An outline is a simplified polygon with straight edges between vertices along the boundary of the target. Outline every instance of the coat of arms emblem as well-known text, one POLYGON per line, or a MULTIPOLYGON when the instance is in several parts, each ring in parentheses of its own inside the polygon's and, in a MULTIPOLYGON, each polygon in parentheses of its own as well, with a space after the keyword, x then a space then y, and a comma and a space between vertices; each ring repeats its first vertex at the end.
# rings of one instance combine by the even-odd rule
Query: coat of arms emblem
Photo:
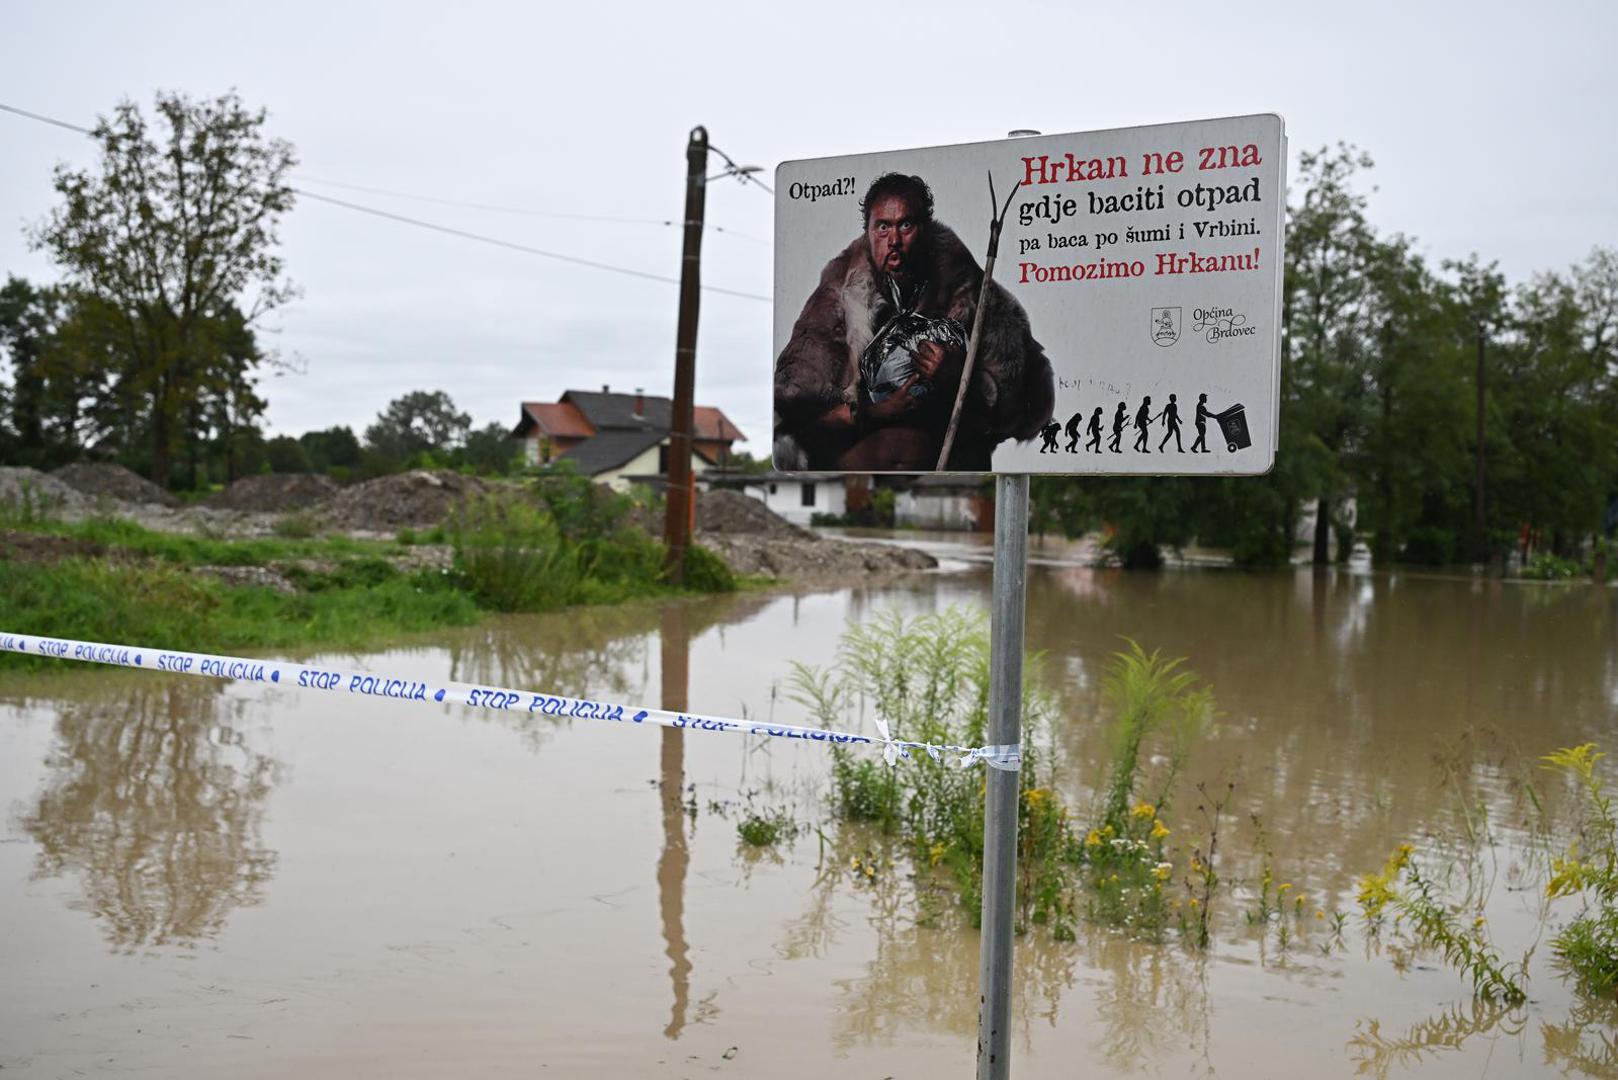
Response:
POLYGON ((1156 307, 1151 309, 1151 338, 1156 345, 1163 347, 1173 346, 1179 339, 1181 322, 1181 307, 1156 307))

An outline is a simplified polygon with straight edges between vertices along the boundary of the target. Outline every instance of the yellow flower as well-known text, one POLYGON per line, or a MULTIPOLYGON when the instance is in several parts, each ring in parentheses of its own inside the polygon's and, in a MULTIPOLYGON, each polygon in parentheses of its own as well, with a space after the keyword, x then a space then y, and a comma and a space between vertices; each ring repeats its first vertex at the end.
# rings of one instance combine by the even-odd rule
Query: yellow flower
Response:
POLYGON ((948 849, 948 845, 943 842, 936 842, 930 846, 929 852, 930 865, 937 866, 948 849))
POLYGON ((1198 908, 1200 904, 1199 900, 1195 897, 1189 899, 1189 906, 1194 909, 1198 908))
POLYGON ((1317 909, 1314 914, 1314 917, 1318 920, 1323 920, 1326 914, 1321 910, 1317 909))
POLYGON ((1154 839, 1160 840, 1170 835, 1171 830, 1159 820, 1155 822, 1150 836, 1154 839))
POLYGON ((1103 842, 1100 833, 1093 829, 1088 832, 1085 841, 1085 847, 1099 847, 1103 842))
POLYGON ((1154 868, 1153 875, 1159 880, 1166 880, 1172 872, 1172 864, 1167 862, 1157 864, 1154 868))
POLYGON ((1278 893, 1283 893, 1293 888, 1292 883, 1282 883, 1278 889, 1278 893))
POLYGON ((1155 817, 1156 809, 1151 803, 1141 802, 1134 807, 1131 812, 1134 817, 1142 819, 1149 819, 1155 817))
POLYGON ((1051 793, 1048 789, 1028 789, 1023 794, 1024 799, 1033 807, 1037 807, 1041 805, 1050 798, 1051 793))

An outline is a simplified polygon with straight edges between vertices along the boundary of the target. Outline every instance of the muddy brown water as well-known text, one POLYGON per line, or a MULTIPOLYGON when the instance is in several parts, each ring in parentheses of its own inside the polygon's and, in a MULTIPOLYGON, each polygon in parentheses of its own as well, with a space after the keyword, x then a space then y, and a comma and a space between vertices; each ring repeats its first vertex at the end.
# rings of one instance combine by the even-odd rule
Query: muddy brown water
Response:
MULTIPOLYGON (((970 1075, 975 1055, 977 936, 957 919, 918 927, 905 863, 856 884, 847 864, 882 838, 831 829, 759 855, 738 845, 736 806, 746 797, 819 822, 828 764, 821 746, 552 720, 115 670, 0 676, 0 1064, 9 1075, 376 1076, 500 1075, 857 1077, 970 1075)), ((1614 1008, 1578 998, 1550 964, 1528 782, 1538 785, 1553 817, 1571 812, 1536 756, 1589 740, 1618 749, 1618 591, 1404 575, 1173 571, 1151 576, 1085 569, 1054 558, 1030 573, 1027 635, 1060 702, 1061 787, 1082 815, 1105 767, 1098 678, 1121 634, 1181 656, 1215 688, 1223 715, 1217 734, 1198 749, 1168 818, 1183 839, 1196 833, 1194 781, 1237 784, 1224 828, 1215 946, 1202 955, 1170 933, 1153 945, 1082 924, 1075 943, 1034 931, 1017 942, 1015 1076, 1618 1076, 1614 1008), (1484 1005, 1435 955, 1365 938, 1354 915, 1354 881, 1407 839, 1455 894, 1486 889, 1490 934, 1508 959, 1535 942, 1528 1005, 1484 1005), (1277 878, 1306 899, 1285 935, 1247 922, 1266 846, 1277 878), (1340 943, 1328 914, 1350 914, 1340 943)), ((374 654, 309 656, 312 662, 656 703, 681 696, 708 714, 805 720, 783 693, 789 661, 830 662, 842 627, 890 607, 911 614, 988 601, 985 569, 852 588, 512 618, 374 654)), ((1552 929, 1577 909, 1564 899, 1549 909, 1552 929)))

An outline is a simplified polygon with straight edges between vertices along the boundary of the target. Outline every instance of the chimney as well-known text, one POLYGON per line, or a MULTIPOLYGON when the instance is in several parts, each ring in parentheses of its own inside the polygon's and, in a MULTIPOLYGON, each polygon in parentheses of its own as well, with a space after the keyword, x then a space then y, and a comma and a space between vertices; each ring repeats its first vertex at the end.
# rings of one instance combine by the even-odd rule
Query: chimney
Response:
POLYGON ((643 418, 645 414, 643 392, 643 388, 636 388, 634 402, 634 416, 643 418))
POLYGON ((605 394, 610 393, 610 384, 603 384, 602 393, 605 394))

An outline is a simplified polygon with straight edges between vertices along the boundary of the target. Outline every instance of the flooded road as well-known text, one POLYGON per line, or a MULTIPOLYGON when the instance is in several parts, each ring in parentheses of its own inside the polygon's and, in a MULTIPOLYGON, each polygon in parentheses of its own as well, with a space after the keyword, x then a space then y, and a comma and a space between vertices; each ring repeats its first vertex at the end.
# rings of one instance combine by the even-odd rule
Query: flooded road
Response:
MULTIPOLYGON (((879 835, 827 824, 824 747, 503 714, 135 672, 77 669, 0 680, 0 1067, 21 1077, 133 1071, 192 1076, 514 1075, 858 1077, 968 1075, 974 1059, 978 938, 956 918, 921 927, 904 855, 879 835), (762 854, 739 844, 735 825, 748 804, 825 826, 762 854), (872 852, 893 864, 871 879, 847 868, 872 852)), ((1559 900, 1544 931, 1532 783, 1553 815, 1572 811, 1536 758, 1587 741, 1618 751, 1618 591, 1408 575, 1180 570, 1145 576, 1075 567, 1033 549, 1027 634, 1063 718, 1051 734, 1066 798, 1083 815, 1107 764, 1099 673, 1125 635, 1187 661, 1215 690, 1222 719, 1185 769, 1169 820, 1189 843, 1197 827, 1195 783, 1234 786, 1222 836, 1213 948, 1138 943, 1081 923, 1077 942, 1056 942, 1037 928, 1017 941, 1016 1076, 1618 1076, 1617 1012, 1577 997, 1550 964, 1549 934, 1576 906, 1559 900), (1535 942, 1527 1006, 1487 1006, 1438 957, 1368 940, 1358 927, 1354 882, 1407 840, 1456 894, 1477 889, 1501 956, 1513 961, 1535 942), (1265 863, 1302 901, 1286 932, 1248 920, 1265 863)), ((988 604, 987 568, 830 591, 775 593, 506 619, 385 652, 305 660, 791 722, 811 722, 784 693, 791 660, 828 665, 844 626, 890 608, 909 614, 988 604)))

